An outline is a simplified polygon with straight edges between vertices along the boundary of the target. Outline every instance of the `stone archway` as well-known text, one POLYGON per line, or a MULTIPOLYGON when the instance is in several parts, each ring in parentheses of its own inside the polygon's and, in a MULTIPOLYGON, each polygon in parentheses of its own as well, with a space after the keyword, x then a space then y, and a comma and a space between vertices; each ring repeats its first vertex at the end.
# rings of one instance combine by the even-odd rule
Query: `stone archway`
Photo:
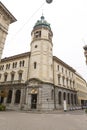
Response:
POLYGON ((11 103, 12 97, 12 90, 9 90, 7 98, 7 103, 11 103))
POLYGON ((15 97, 15 103, 19 104, 20 103, 21 91, 20 90, 16 90, 15 97))
POLYGON ((37 107, 37 93, 38 93, 37 89, 32 89, 31 92, 31 109, 36 109, 37 107))
POLYGON ((67 96, 67 103, 70 104, 70 93, 68 93, 67 96))
POLYGON ((77 102, 77 97, 75 93, 74 95, 74 103, 76 106, 77 102))
POLYGON ((63 96, 63 100, 66 100, 66 93, 64 91, 63 96))
POLYGON ((71 103, 73 106, 73 94, 71 94, 71 103))
POLYGON ((58 96, 58 102, 61 106, 62 104, 62 93, 63 92, 59 91, 58 96))

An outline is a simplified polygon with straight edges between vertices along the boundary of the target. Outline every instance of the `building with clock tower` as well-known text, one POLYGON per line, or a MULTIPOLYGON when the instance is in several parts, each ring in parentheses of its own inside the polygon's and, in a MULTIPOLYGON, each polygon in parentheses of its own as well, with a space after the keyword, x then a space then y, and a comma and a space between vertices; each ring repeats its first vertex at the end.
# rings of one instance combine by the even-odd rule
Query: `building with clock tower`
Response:
MULTIPOLYGON (((55 110, 64 109, 64 104, 66 105, 66 109, 70 109, 74 107, 75 108, 82 105, 85 106, 87 102, 87 84, 85 80, 81 75, 77 73, 75 69, 70 66, 57 57, 53 55, 53 44, 52 40, 53 34, 50 24, 46 21, 44 16, 42 15, 40 19, 35 24, 31 32, 31 36, 30 51, 19 54, 1 59, 0 66, 0 103, 6 105, 7 109, 22 110, 55 110)), ((8 28, 10 23, 15 22, 16 20, 12 14, 8 11, 4 5, 0 2, 0 33, 0 58, 4 47, 6 37, 8 28)))

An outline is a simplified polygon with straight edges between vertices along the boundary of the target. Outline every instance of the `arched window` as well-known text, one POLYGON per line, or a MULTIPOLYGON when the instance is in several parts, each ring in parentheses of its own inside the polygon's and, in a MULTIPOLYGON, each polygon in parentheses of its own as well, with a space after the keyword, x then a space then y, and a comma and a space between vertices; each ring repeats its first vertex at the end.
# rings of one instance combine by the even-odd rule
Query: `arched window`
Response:
POLYGON ((9 90, 7 99, 7 103, 11 103, 12 95, 12 90, 9 90))
POLYGON ((18 103, 19 105, 20 101, 21 91, 19 90, 17 90, 15 94, 15 103, 18 103))
POLYGON ((58 97, 60 106, 62 103, 62 98, 61 100, 62 96, 61 92, 60 91, 58 97))
POLYGON ((34 62, 34 69, 36 69, 37 64, 38 63, 34 62))
POLYGON ((63 87, 65 84, 65 77, 63 75, 62 79, 63 87))
POLYGON ((14 81, 14 78, 15 74, 13 73, 11 73, 11 81, 14 81))
POLYGON ((4 82, 8 81, 7 80, 8 74, 6 71, 4 74, 4 82))
POLYGON ((21 68, 21 62, 20 60, 19 65, 21 68))
POLYGON ((0 79, 1 81, 2 74, 0 74, 0 79))
POLYGON ((22 73, 19 73, 19 81, 23 80, 22 79, 22 73))
POLYGON ((53 101, 54 97, 54 90, 52 88, 51 93, 51 98, 53 101))
POLYGON ((58 75, 58 85, 60 85, 60 75, 58 75))
POLYGON ((34 34, 35 39, 36 38, 40 38, 41 36, 41 31, 36 31, 34 34))
POLYGON ((71 94, 71 102, 73 105, 73 94, 71 94))
POLYGON ((67 89, 69 86, 68 85, 68 81, 69 81, 67 77, 66 82, 67 89))
MULTIPOLYGON (((4 98, 1 94, 0 101, 0 103, 3 103, 4 102, 4 98)), ((2 89, 1 93, 3 94, 4 91, 2 89)))
POLYGON ((14 62, 13 64, 13 69, 14 67, 14 62))
POLYGON ((77 104, 76 95, 75 93, 74 97, 74 101, 75 105, 77 104))
POLYGON ((23 67, 25 62, 23 59, 23 67))
POLYGON ((68 98, 67 103, 70 104, 70 94, 68 92, 67 96, 67 100, 68 98))
POLYGON ((66 100, 66 93, 64 91, 63 96, 63 100, 66 100))

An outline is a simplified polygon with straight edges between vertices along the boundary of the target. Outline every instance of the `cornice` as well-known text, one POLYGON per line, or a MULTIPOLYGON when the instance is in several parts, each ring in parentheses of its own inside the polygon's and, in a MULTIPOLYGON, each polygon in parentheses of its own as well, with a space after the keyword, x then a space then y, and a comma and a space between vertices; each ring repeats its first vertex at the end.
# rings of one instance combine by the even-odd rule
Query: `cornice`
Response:
POLYGON ((53 46, 53 45, 52 41, 44 38, 36 38, 32 40, 31 43, 32 44, 34 42, 39 40, 40 41, 45 41, 43 40, 50 42, 52 46, 53 46))
POLYGON ((30 52, 26 52, 21 54, 20 54, 9 57, 4 57, 6 58, 1 59, 1 64, 3 62, 12 60, 17 59, 28 56, 30 57, 30 52))
POLYGON ((2 3, 0 0, 0 7, 6 14, 7 15, 10 17, 10 22, 12 23, 18 20, 10 13, 10 12, 2 3))
POLYGON ((70 70, 75 73, 77 71, 70 66, 55 56, 53 56, 53 60, 56 61, 56 62, 61 64, 62 65, 63 65, 70 70))

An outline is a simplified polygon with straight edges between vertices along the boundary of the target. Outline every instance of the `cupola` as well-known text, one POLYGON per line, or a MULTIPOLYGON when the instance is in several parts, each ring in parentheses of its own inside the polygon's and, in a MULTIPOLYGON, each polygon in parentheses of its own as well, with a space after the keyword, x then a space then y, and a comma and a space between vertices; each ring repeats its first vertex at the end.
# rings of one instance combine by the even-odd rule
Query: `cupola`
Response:
POLYGON ((41 19, 39 21, 38 19, 34 27, 33 28, 33 29, 37 29, 41 27, 47 28, 47 29, 51 30, 50 24, 46 21, 44 16, 41 16, 41 19))
POLYGON ((52 38, 53 34, 51 30, 50 24, 46 21, 44 16, 42 15, 39 21, 38 19, 37 22, 35 24, 31 33, 32 37, 32 40, 40 39, 44 39, 52 41, 52 38))

